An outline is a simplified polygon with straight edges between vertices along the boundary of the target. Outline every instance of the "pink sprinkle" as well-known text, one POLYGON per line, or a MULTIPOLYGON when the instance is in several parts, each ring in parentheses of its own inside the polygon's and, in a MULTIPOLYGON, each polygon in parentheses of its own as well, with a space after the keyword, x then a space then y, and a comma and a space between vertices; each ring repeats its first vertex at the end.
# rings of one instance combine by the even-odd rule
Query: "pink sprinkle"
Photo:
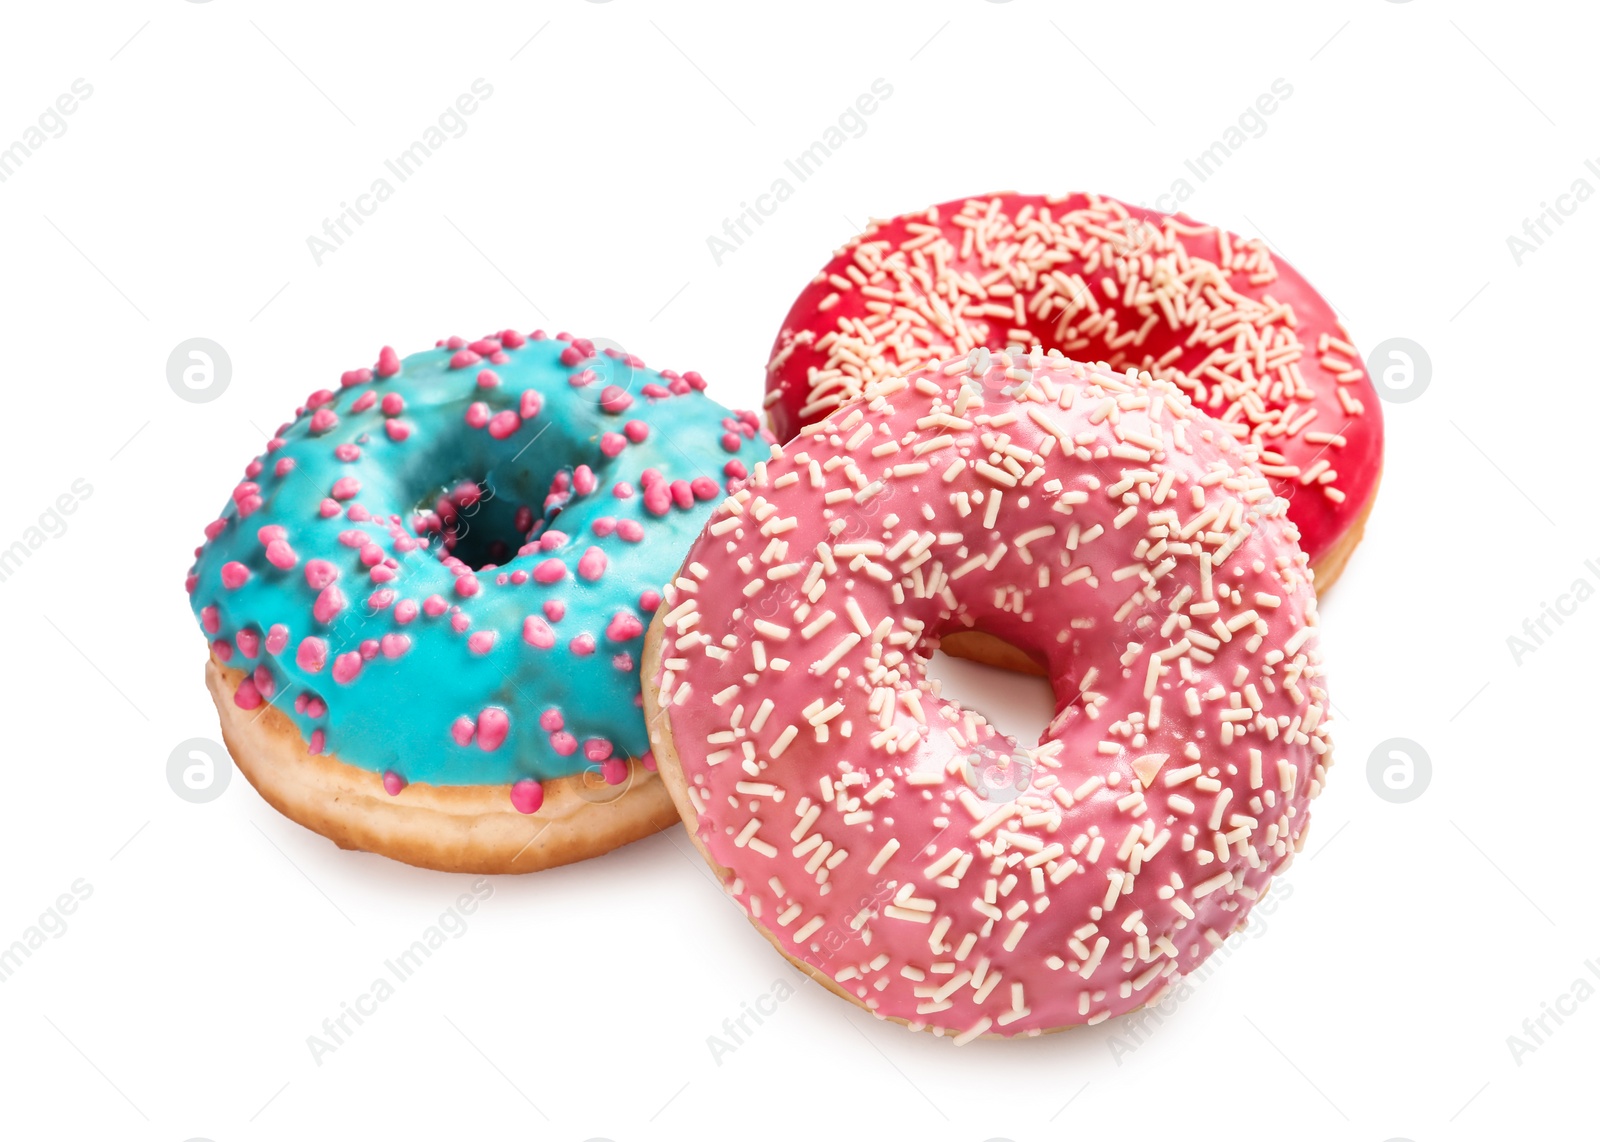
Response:
POLYGON ((452 628, 456 633, 464 633, 471 627, 471 618, 466 614, 455 608, 452 613, 449 620, 452 628))
POLYGON ((734 459, 726 463, 723 468, 724 474, 732 478, 739 479, 745 478, 748 474, 748 470, 741 461, 734 459))
POLYGON ((498 334, 497 338, 504 347, 513 349, 522 347, 527 340, 519 331, 508 329, 498 334))
POLYGON ((564 729, 564 719, 559 709, 553 707, 544 711, 540 717, 540 725, 548 734, 564 729))
POLYGON ((328 623, 346 607, 346 598, 336 584, 329 584, 319 594, 313 605, 313 616, 320 623, 328 623))
POLYGON ((329 389, 319 389, 311 394, 306 401, 306 409, 318 409, 335 399, 335 394, 329 389))
POLYGON ((707 383, 698 372, 691 370, 683 373, 682 377, 693 389, 703 391, 706 387, 707 383))
POLYGON ((384 788, 389 795, 396 796, 406 787, 407 781, 398 774, 391 770, 386 770, 382 777, 384 788))
POLYGON ((509 718, 506 711, 499 707, 491 706, 486 708, 480 713, 477 723, 477 743, 480 749, 491 752, 499 748, 504 741, 509 731, 509 718))
POLYGON ((640 542, 644 537, 644 528, 637 520, 627 519, 620 521, 617 525, 617 533, 624 541, 632 543, 640 542))
POLYGON ((283 624, 273 624, 268 631, 266 639, 266 647, 269 652, 275 655, 281 653, 287 645, 289 634, 288 628, 283 624))
POLYGON ((591 762, 602 762, 611 756, 613 749, 612 743, 608 739, 598 738, 592 738, 584 741, 583 746, 585 758, 591 762))
POLYGON ((354 476, 345 476, 335 482, 330 492, 331 497, 338 500, 350 500, 360 493, 361 486, 360 481, 354 476))
POLYGON ((246 481, 236 486, 232 493, 232 498, 237 505, 246 498, 259 492, 259 486, 252 482, 246 481))
POLYGON ((274 466, 274 471, 275 475, 282 477, 294 470, 296 465, 295 460, 291 457, 284 457, 277 460, 274 466))
POLYGON ((356 399, 351 405, 349 412, 354 413, 363 412, 377 404, 377 395, 375 391, 369 390, 356 399))
POLYGON ((320 673, 326 664, 327 646, 323 639, 313 636, 308 636, 302 640, 297 649, 296 662, 300 668, 310 673, 320 673))
POLYGON ((586 632, 574 637, 569 643, 569 649, 574 655, 585 656, 593 654, 596 646, 594 636, 586 632))
POLYGON ((234 703, 240 708, 246 710, 254 710, 262 704, 262 697, 250 676, 242 679, 234 695, 234 703))
POLYGON ((207 524, 204 530, 204 533, 207 540, 215 540, 218 536, 224 532, 227 526, 227 520, 220 518, 207 524))
POLYGON ((363 367, 358 369, 349 370, 341 374, 341 386, 346 388, 369 382, 372 378, 372 371, 363 367))
POLYGON ((375 583, 388 582, 396 577, 396 573, 391 565, 387 562, 372 567, 369 572, 370 579, 375 583))
POLYGON ((337 446, 334 451, 337 459, 347 463, 353 462, 359 459, 361 455, 360 449, 355 444, 345 443, 337 446))
POLYGON ((360 529, 350 528, 341 531, 338 535, 338 540, 344 547, 360 548, 370 542, 366 532, 360 529))
POLYGON ((483 402, 472 402, 465 413, 465 421, 471 428, 482 428, 490 422, 491 415, 488 405, 483 402))
POLYGON ((591 525, 592 532, 597 536, 603 538, 615 532, 617 521, 611 516, 602 516, 595 519, 591 525))
POLYGON ((284 539, 276 538, 268 543, 265 554, 269 563, 281 570, 291 570, 297 565, 298 557, 292 548, 284 539))
POLYGON ((307 699, 304 711, 309 718, 320 719, 327 713, 326 703, 319 697, 311 694, 307 699))
POLYGON ((672 502, 672 497, 667 485, 658 483, 646 488, 643 499, 644 505, 649 513, 656 516, 666 515, 670 509, 672 502))
POLYGON ((333 679, 340 684, 348 684, 354 681, 362 671, 363 659, 359 652, 351 651, 337 656, 332 669, 333 679))
POLYGON ((553 750, 560 756, 569 756, 578 750, 578 742, 576 738, 564 731, 555 733, 550 735, 550 743, 553 750))
POLYGON ((329 408, 320 408, 312 415, 310 423, 310 430, 313 435, 320 435, 330 431, 338 425, 339 419, 335 413, 329 408))
POLYGON ((451 734, 456 743, 464 748, 473 741, 476 731, 476 723, 469 717, 464 715, 458 717, 451 725, 451 734))
POLYGON ((463 348, 454 353, 449 362, 450 369, 462 369, 478 363, 482 358, 472 350, 463 348))
POLYGON ((232 590, 242 586, 250 579, 250 572, 246 566, 236 561, 231 561, 224 564, 221 570, 221 579, 225 588, 232 590))
POLYGON ((391 659, 398 658, 409 650, 412 644, 411 639, 407 635, 395 633, 384 634, 380 642, 381 651, 384 657, 391 659))
POLYGON ((594 492, 598 485, 598 481, 590 467, 585 464, 580 464, 573 471, 573 485, 577 493, 581 495, 588 495, 594 492))
POLYGON ((402 395, 397 392, 391 392, 384 395, 381 404, 381 411, 388 416, 397 416, 405 410, 406 403, 402 395))
POLYGON ((653 399, 658 399, 670 395, 667 389, 658 384, 652 382, 643 386, 641 390, 642 394, 653 399))
POLYGON ((232 660, 234 647, 222 638, 216 638, 211 644, 213 654, 223 663, 228 663, 232 660))
POLYGON ((387 420, 385 424, 385 431, 389 438, 396 443, 402 442, 408 438, 412 430, 410 426, 401 420, 387 420))
POLYGON ((648 771, 655 772, 657 769, 656 761, 651 751, 647 751, 641 756, 640 760, 644 766, 648 771))
POLYGON ((250 628, 242 628, 235 634, 235 642, 240 653, 247 658, 256 658, 260 648, 260 637, 258 632, 250 628))
POLYGON ((544 797, 541 783, 532 779, 523 779, 512 784, 510 791, 511 803, 516 810, 525 815, 535 814, 542 805, 544 797))
POLYGON ((550 558, 540 562, 533 571, 533 577, 536 582, 547 585, 557 582, 564 578, 566 573, 566 566, 558 559, 550 558))
POLYGON ((622 453, 626 447, 627 442, 625 437, 620 434, 608 431, 602 434, 600 441, 600 447, 603 454, 609 458, 614 458, 622 453))
POLYGON ((659 592, 653 589, 647 589, 639 596, 639 606, 642 611, 652 614, 657 610, 661 602, 661 596, 659 592))
POLYGON ((395 350, 387 345, 380 350, 376 370, 377 376, 381 378, 387 378, 399 372, 400 368, 400 361, 395 350))
POLYGON ((545 602, 542 609, 551 622, 560 622, 564 616, 566 610, 565 603, 558 599, 552 599, 545 602))
POLYGON ((396 597, 396 592, 391 588, 382 588, 373 592, 368 596, 367 605, 373 611, 382 611, 392 605, 396 597))
POLYGON ((620 413, 632 405, 633 399, 624 389, 616 385, 608 385, 602 391, 600 398, 600 406, 604 411, 614 414, 620 413))
POLYGON ((500 377, 491 369, 485 368, 478 373, 476 378, 478 387, 486 389, 497 387, 500 383, 500 377))
POLYGON ((522 392, 518 411, 523 419, 530 419, 537 416, 542 408, 542 396, 538 391, 530 389, 522 392))
POLYGON ((414 620, 419 611, 419 606, 414 600, 406 599, 401 601, 395 606, 394 617, 397 623, 406 624, 414 620))
POLYGON ((625 651, 613 656, 612 665, 614 669, 624 674, 633 675, 636 670, 635 662, 633 656, 625 651))
POLYGON ((448 604, 440 595, 432 594, 425 599, 422 606, 424 613, 430 617, 437 617, 445 612, 448 608, 448 604))
POLYGON ((454 583, 454 587, 456 594, 462 597, 471 597, 479 593, 480 585, 475 575, 469 573, 459 576, 454 583))
POLYGON ((346 518, 352 521, 361 522, 371 519, 371 513, 365 508, 359 504, 351 504, 346 510, 346 518))
POLYGON ((694 495, 688 483, 682 480, 673 480, 670 485, 671 496, 680 509, 687 509, 693 505, 694 495))
POLYGON ((376 658, 380 651, 380 644, 378 639, 365 639, 358 645, 358 652, 362 661, 370 661, 376 658))
POLYGON ((628 421, 624 428, 624 432, 628 439, 634 443, 640 443, 647 439, 650 433, 649 427, 645 422, 636 419, 628 421))
POLYGON ((324 752, 325 740, 325 734, 323 730, 319 728, 314 730, 310 736, 308 744, 308 752, 312 755, 319 755, 324 752))
POLYGON ((314 589, 322 589, 337 580, 339 576, 339 571, 334 565, 325 560, 319 559, 310 559, 305 566, 304 573, 307 584, 314 589))
POLYGON ((618 612, 613 618, 608 626, 606 633, 608 638, 617 642, 625 642, 638 637, 644 633, 644 627, 636 617, 626 612, 618 612))
POLYGON ((324 518, 331 518, 341 514, 342 509, 338 501, 330 499, 324 499, 319 506, 319 514, 324 518))
POLYGON ((623 759, 615 758, 610 758, 601 762, 600 766, 602 778, 608 786, 620 785, 627 779, 628 771, 627 763, 623 759))
POLYGON ((504 439, 514 434, 521 426, 521 419, 517 412, 509 410, 503 410, 492 417, 488 424, 488 431, 490 436, 495 439, 504 439))
POLYGON ((577 568, 578 574, 584 579, 592 582, 601 578, 607 567, 607 559, 603 551, 597 547, 589 547, 579 561, 577 568))
POLYGON ((635 491, 633 487, 630 483, 623 481, 619 481, 613 487, 613 494, 615 498, 624 500, 632 497, 635 491))
POLYGON ((481 655, 489 653, 494 647, 496 640, 496 633, 492 631, 478 631, 469 636, 468 641, 469 650, 473 653, 481 655))
POLYGON ((719 490, 716 483, 708 477, 700 476, 691 481, 689 486, 695 498, 699 500, 708 500, 717 496, 719 490))
POLYGON ((276 682, 269 668, 264 664, 259 664, 253 672, 251 678, 262 697, 270 700, 276 690, 276 682))
POLYGON ((375 543, 369 541, 363 543, 358 553, 358 557, 363 565, 371 567, 383 562, 384 554, 381 548, 375 543))
POLYGON ((274 540, 287 539, 287 531, 283 526, 274 524, 260 526, 256 533, 258 541, 264 545, 269 544, 274 540))
MULTIPOLYGON (((585 368, 569 376, 569 384, 573 387, 585 387, 597 380, 598 376, 592 368, 585 368)), ((566 361, 567 355, 573 351, 569 349, 562 352, 562 363, 567 364, 577 363, 574 361, 566 361)))
POLYGON ((529 644, 542 649, 547 649, 555 645, 556 637, 554 632, 545 620, 537 616, 529 616, 524 620, 523 631, 523 640, 529 644))

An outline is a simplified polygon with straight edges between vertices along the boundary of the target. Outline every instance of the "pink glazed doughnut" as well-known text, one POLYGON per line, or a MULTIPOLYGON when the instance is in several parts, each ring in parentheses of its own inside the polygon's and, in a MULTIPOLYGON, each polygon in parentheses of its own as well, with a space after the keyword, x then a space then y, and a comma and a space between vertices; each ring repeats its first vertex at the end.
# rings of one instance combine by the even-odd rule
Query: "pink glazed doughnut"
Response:
POLYGON ((1172 382, 1034 353, 1025 358, 984 350, 899 378, 881 379, 781 448, 714 512, 656 613, 644 650, 645 703, 658 767, 699 848, 759 930, 810 976, 881 1017, 956 1038, 1031 1035, 1124 1014, 1155 1000, 1235 931, 1300 846, 1330 757, 1312 575, 1285 506, 1232 433, 1196 409, 1172 382), (975 713, 940 697, 925 668, 941 638, 979 631, 1028 653, 1049 675, 1059 711, 1034 748, 1021 748, 975 713))

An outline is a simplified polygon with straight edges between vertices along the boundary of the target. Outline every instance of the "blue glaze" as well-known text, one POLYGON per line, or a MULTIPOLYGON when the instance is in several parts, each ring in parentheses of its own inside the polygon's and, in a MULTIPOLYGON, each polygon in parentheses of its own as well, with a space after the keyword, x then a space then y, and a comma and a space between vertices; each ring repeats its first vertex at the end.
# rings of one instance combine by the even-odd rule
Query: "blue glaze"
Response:
POLYGON ((197 555, 188 580, 194 609, 220 657, 248 673, 264 665, 276 704, 308 738, 321 729, 324 750, 357 767, 438 785, 503 784, 568 776, 594 767, 603 756, 640 757, 649 749, 640 698, 639 666, 651 592, 659 592, 727 489, 770 450, 753 413, 732 414, 702 394, 699 377, 645 369, 636 359, 604 354, 564 365, 582 354, 566 339, 528 340, 495 356, 452 369, 458 350, 449 345, 409 356, 388 379, 354 377, 316 409, 317 394, 248 470, 260 502, 241 484, 197 555), (404 550, 438 497, 466 481, 479 484, 482 502, 460 511, 452 555, 438 531, 416 550, 404 550), (509 715, 509 732, 497 749, 455 739, 451 726, 495 706, 509 715), (520 409, 527 389, 538 393, 543 408, 501 439, 467 421, 475 401, 493 414, 520 409), (347 605, 337 615, 313 616, 319 590, 307 582, 307 563, 316 558, 332 564, 347 605), (651 468, 669 484, 705 477, 691 505, 648 508, 643 485, 651 468), (259 531, 278 524, 298 561, 288 570, 273 565, 259 531), (602 434, 622 433, 629 421, 644 421, 649 436, 607 457, 602 434), (353 541, 376 546, 395 577, 376 583, 353 541), (451 609, 400 622, 402 601, 419 604, 436 595, 451 609), (542 618, 557 641, 545 649, 523 639, 527 616, 542 618), (347 683, 335 681, 335 661, 364 647, 370 655, 347 683), (319 671, 296 660, 307 637, 326 641, 326 662, 319 671), (471 571, 456 560, 481 561, 503 540, 511 544, 501 566, 471 571), (580 576, 580 564, 592 549, 604 555, 606 570, 593 581, 580 576), (626 391, 633 403, 619 412, 601 407, 609 385, 626 391), (347 476, 360 481, 353 499, 330 500, 336 483, 347 476), (407 635, 411 645, 393 659, 382 648, 385 635, 407 635), (241 586, 225 586, 223 568, 236 562, 250 573, 241 586), (552 559, 564 573, 546 585, 529 576, 552 559), (287 646, 269 651, 267 634, 276 623, 288 628, 287 646), (518 506, 530 508, 533 525, 525 537, 516 531, 518 506), (398 393, 406 406, 396 417, 385 414, 381 400, 398 393), (476 654, 468 637, 492 631, 493 648, 476 654), (572 489, 586 465, 597 481, 591 492, 572 489), (312 415, 326 408, 338 424, 316 432, 312 415), (643 527, 643 540, 629 543, 615 525, 643 527), (593 640, 593 654, 574 653, 573 640, 583 634, 593 640), (389 419, 410 427, 398 442, 384 428, 389 419), (370 391, 379 401, 359 413, 351 409, 370 391), (479 387, 484 368, 499 376, 497 387, 479 387), (597 376, 581 388, 570 382, 586 368, 597 376), (355 446, 360 457, 341 460, 339 446, 355 446), (457 580, 474 579, 477 592, 464 595, 457 580), (553 732, 557 717, 577 749, 553 732), (550 602, 566 607, 557 620, 545 611, 550 602), (632 487, 627 499, 613 494, 619 483, 632 487))

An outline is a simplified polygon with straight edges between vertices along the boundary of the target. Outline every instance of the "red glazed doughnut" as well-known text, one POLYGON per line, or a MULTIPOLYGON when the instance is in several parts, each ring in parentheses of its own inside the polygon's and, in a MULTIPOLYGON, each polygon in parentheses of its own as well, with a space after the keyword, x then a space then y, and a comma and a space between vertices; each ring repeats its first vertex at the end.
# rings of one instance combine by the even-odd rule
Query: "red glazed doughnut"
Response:
POLYGON ((760 931, 813 977, 879 1016, 958 1037, 1033 1034, 1126 1013, 1154 1000, 1236 931, 1305 838, 1308 804, 1323 784, 1329 746, 1311 574, 1281 500, 1225 426, 1197 412, 1174 383, 1033 353, 1022 359, 977 349, 970 358, 868 383, 861 400, 829 414, 786 444, 713 514, 655 615, 644 651, 645 700, 659 770, 696 843, 760 931), (1044 662, 1060 711, 1032 750, 940 696, 926 674, 927 655, 948 634, 987 630, 1044 662))
POLYGON ((1260 467, 1285 499, 1323 589, 1332 583, 1359 539, 1380 478, 1383 427, 1378 399, 1359 355, 1330 306, 1296 271, 1262 244, 1192 220, 1081 192, 1053 198, 1005 193, 950 202, 875 224, 840 250, 798 297, 783 323, 768 364, 768 413, 777 436, 783 440, 860 393, 867 383, 984 346, 993 350, 1037 344, 1079 360, 1106 362, 1118 372, 1133 366, 1173 380, 1199 406, 1263 448, 1260 467))

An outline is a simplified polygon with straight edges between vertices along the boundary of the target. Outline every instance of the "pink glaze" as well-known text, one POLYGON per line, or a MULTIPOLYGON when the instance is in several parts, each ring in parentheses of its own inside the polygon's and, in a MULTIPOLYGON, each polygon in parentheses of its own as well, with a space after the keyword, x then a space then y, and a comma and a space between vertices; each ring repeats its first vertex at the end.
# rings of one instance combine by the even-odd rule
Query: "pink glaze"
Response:
POLYGON ((863 396, 792 439, 714 514, 664 598, 658 699, 698 812, 698 837, 730 873, 729 892, 790 953, 828 976, 876 1013, 956 1036, 1033 1034, 1119 1015, 1151 1002, 1234 932, 1299 846, 1330 755, 1311 576, 1286 507, 1229 432, 1195 409, 1172 382, 1110 373, 1037 352, 1016 358, 979 349, 969 358, 868 384, 863 396), (1026 651, 1047 669, 1060 709, 1035 748, 1020 748, 974 713, 938 697, 925 658, 944 635, 984 630, 1026 651))

